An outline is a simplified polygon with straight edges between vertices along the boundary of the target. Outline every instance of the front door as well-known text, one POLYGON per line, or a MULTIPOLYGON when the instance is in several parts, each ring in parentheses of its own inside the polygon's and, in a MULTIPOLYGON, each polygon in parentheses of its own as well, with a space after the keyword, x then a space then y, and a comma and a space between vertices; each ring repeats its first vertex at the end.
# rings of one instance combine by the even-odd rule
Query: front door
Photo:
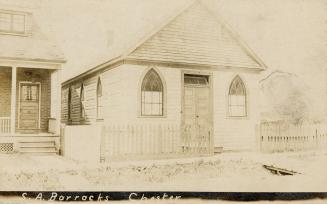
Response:
POLYGON ((19 129, 23 131, 25 130, 28 131, 37 131, 39 128, 39 123, 40 109, 39 111, 40 103, 39 97, 40 93, 40 84, 38 83, 20 83, 20 98, 19 119, 19 129))
POLYGON ((183 129, 183 142, 184 152, 205 153, 209 153, 211 148, 211 121, 210 95, 209 76, 193 75, 184 75, 184 105, 183 116, 184 120, 183 129))

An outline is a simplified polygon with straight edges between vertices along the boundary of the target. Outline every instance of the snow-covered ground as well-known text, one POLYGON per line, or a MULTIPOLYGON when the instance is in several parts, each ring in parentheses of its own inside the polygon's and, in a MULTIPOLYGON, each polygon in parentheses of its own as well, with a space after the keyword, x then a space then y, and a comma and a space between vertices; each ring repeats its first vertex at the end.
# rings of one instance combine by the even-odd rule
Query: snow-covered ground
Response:
POLYGON ((236 192, 253 191, 263 192, 272 191, 283 192, 287 191, 314 192, 327 192, 327 176, 326 172, 327 162, 327 152, 315 152, 260 154, 252 152, 224 153, 209 157, 204 157, 160 160, 126 161, 107 163, 82 163, 59 156, 31 156, 15 154, 0 154, 0 191, 8 190, 21 191, 92 191, 226 191, 232 191, 236 192), (302 173, 292 176, 284 176, 274 175, 262 167, 263 164, 277 166, 302 173))

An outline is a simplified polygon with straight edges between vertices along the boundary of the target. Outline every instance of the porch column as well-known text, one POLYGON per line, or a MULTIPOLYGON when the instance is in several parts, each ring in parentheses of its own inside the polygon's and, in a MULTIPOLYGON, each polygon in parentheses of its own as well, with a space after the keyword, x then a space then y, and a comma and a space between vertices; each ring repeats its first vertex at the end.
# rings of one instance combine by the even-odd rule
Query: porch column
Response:
POLYGON ((61 103, 61 92, 60 75, 61 70, 58 69, 51 74, 51 118, 55 118, 56 119, 55 126, 55 133, 58 134, 60 133, 60 127, 61 111, 60 107, 61 103))
POLYGON ((16 113, 16 88, 17 68, 18 67, 14 66, 12 68, 12 72, 11 89, 11 124, 10 122, 11 132, 12 134, 15 133, 15 129, 16 113))

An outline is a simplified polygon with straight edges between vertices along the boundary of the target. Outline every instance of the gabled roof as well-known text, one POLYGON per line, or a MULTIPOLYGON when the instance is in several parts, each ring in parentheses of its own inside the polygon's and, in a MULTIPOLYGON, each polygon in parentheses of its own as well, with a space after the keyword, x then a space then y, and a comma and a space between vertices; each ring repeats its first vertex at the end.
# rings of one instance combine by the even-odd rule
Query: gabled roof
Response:
POLYGON ((0 9, 4 9, 9 11, 18 12, 23 12, 26 14, 25 19, 25 23, 26 33, 22 35, 8 34, 0 33, 0 59, 11 60, 20 60, 50 62, 61 63, 65 61, 63 52, 61 50, 55 42, 42 32, 41 28, 39 26, 32 9, 27 7, 17 6, 18 1, 12 1, 6 4, 1 4, 4 1, 1 1, 0 4, 0 9))
POLYGON ((215 16, 203 5, 198 1, 196 1, 180 14, 161 28, 158 31, 126 56, 127 59, 156 61, 173 63, 188 64, 196 64, 214 66, 240 67, 247 68, 256 68, 263 69, 265 66, 244 43, 236 35, 230 28, 216 16, 215 16))
MULTIPOLYGON (((94 11, 81 9, 73 18, 83 18, 74 30, 64 31, 67 33, 75 32, 75 34, 69 34, 71 39, 67 41, 67 36, 62 35, 62 41, 65 42, 64 47, 71 48, 79 49, 79 52, 73 49, 69 51, 67 66, 73 70, 71 76, 66 75, 66 80, 65 84, 70 81, 108 66, 123 60, 138 60, 142 61, 187 64, 192 64, 217 67, 236 67, 260 70, 266 68, 263 62, 255 55, 229 26, 209 10, 198 0, 190 0, 170 1, 168 6, 165 0, 148 1, 144 0, 135 1, 136 6, 129 1, 115 0, 101 2, 101 8, 97 8, 97 3, 90 7, 96 11, 96 16, 91 13, 94 11), (108 45, 108 31, 112 31, 113 43, 108 45), (94 21, 95 18, 98 24, 83 24, 83 22, 94 21), (162 5, 166 5, 163 11, 162 5), (119 10, 123 7, 123 12, 119 10), (69 58, 73 58, 74 63, 69 58)), ((74 21, 66 19, 67 22, 74 21)), ((65 28, 72 28, 67 26, 65 28)))
POLYGON ((55 43, 45 38, 42 38, 36 34, 31 35, 33 36, 24 36, 4 35, 0 35, 0 43, 1 47, 0 52, 0 59, 20 60, 43 61, 56 62, 61 63, 65 61, 63 54, 60 50, 55 43))

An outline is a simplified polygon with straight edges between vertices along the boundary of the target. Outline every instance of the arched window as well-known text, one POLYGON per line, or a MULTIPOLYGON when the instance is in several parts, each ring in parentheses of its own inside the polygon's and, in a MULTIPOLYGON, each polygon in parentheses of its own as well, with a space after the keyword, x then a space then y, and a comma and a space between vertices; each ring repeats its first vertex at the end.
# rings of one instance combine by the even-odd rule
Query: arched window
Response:
POLYGON ((103 114, 103 109, 102 96, 103 92, 102 94, 102 86, 100 77, 99 76, 97 83, 96 95, 97 97, 97 119, 102 119, 103 117, 102 112, 103 114))
POLYGON ((84 86, 82 82, 80 90, 80 117, 81 119, 85 119, 85 115, 84 100, 84 86))
POLYGON ((246 91, 245 86, 242 80, 239 76, 236 76, 231 83, 230 87, 229 88, 229 116, 243 117, 247 115, 246 104, 246 91))
POLYGON ((141 115, 144 116, 163 116, 163 94, 164 96, 163 88, 163 84, 161 79, 157 72, 153 69, 150 69, 146 74, 142 82, 141 91, 141 115))
POLYGON ((68 114, 68 120, 71 120, 72 104, 72 94, 71 87, 69 87, 68 92, 68 100, 67 104, 68 108, 67 106, 68 114))

